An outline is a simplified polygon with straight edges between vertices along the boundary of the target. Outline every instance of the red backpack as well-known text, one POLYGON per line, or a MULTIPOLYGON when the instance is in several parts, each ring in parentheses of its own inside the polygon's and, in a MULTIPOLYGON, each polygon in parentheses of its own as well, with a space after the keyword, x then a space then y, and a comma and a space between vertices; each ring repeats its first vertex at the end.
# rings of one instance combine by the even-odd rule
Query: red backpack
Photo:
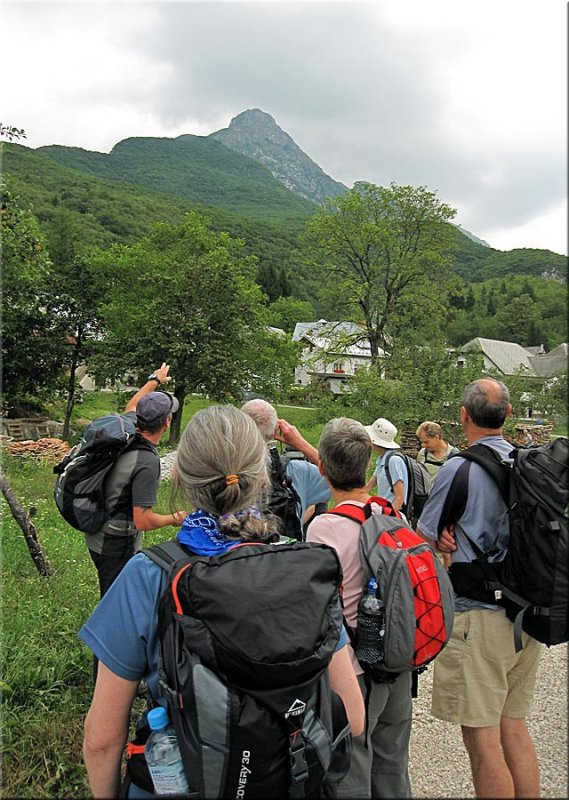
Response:
MULTIPOLYGON (((427 665, 442 651, 451 634, 454 616, 454 595, 450 580, 440 560, 429 544, 406 525, 401 516, 386 500, 372 496, 363 508, 346 502, 327 512, 347 518, 361 524, 359 542, 360 558, 367 584, 370 577, 375 577, 378 585, 378 595, 384 603, 385 610, 384 661, 373 666, 372 677, 382 681, 402 672, 417 670, 427 665), (373 513, 372 504, 378 505, 382 511, 373 513)), ((357 630, 349 632, 353 645, 357 640, 357 630)))

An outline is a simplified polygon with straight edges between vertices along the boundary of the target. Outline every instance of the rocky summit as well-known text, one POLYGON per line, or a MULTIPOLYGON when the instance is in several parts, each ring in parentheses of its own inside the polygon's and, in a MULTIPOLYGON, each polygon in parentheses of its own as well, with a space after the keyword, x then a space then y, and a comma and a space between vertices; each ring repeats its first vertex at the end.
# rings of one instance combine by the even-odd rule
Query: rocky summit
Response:
POLYGON ((346 193, 347 187, 331 178, 308 156, 303 152, 289 135, 279 127, 271 115, 259 109, 249 109, 234 117, 227 128, 212 133, 209 138, 213 138, 233 150, 250 157, 268 168, 274 177, 295 193, 317 204, 321 203, 326 197, 346 193))

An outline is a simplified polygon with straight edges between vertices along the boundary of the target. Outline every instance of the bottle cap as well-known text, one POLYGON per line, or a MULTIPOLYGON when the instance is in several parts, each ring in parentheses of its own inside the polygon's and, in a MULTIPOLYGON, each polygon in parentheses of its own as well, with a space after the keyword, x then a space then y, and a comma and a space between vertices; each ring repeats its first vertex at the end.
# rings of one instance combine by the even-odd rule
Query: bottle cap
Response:
POLYGON ((371 577, 368 582, 367 587, 367 591, 370 592, 376 593, 378 588, 378 586, 377 581, 375 577, 371 577))
POLYGON ((147 720, 151 730, 161 730, 168 726, 169 722, 168 714, 166 708, 160 706, 148 712, 147 720))

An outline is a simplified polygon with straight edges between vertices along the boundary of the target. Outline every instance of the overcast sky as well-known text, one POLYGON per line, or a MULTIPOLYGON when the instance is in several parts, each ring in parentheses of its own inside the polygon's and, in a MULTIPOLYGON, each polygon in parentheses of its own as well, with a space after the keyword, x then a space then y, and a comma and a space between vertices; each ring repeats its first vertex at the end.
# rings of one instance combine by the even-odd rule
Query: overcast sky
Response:
POLYGON ((206 135, 225 126, 242 110, 257 107, 267 112, 326 173, 350 186, 357 180, 427 186, 459 211, 455 221, 496 248, 539 247, 567 254, 567 6, 565 0, 380 0, 373 2, 241 2, 152 2, 28 2, 24 0, 0 0, 0 44, 3 64, 0 94, 0 121, 26 129, 25 145, 65 144, 104 152, 129 136, 206 135))

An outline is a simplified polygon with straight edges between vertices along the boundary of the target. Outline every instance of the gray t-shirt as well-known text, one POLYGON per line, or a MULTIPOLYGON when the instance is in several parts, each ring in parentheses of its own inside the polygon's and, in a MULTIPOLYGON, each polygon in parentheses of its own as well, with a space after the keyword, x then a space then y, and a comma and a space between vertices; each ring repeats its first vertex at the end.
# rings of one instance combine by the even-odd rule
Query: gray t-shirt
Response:
MULTIPOLYGON (((455 532, 457 550, 452 553, 452 563, 471 562, 477 557, 463 532, 483 551, 497 550, 499 554, 489 559, 499 561, 503 559, 509 543, 509 526, 506 506, 494 481, 478 464, 470 463, 468 479, 468 496, 465 511, 456 523, 455 532)), ((457 470, 464 464, 464 459, 457 456, 450 459, 441 467, 417 525, 422 534, 435 542, 438 537, 438 527, 446 498, 457 470)), ((484 444, 497 451, 504 460, 512 462, 510 455, 513 446, 500 435, 482 437, 476 444, 484 444)), ((496 609, 498 606, 483 603, 469 598, 456 597, 456 610, 461 611, 479 607, 496 609)))

